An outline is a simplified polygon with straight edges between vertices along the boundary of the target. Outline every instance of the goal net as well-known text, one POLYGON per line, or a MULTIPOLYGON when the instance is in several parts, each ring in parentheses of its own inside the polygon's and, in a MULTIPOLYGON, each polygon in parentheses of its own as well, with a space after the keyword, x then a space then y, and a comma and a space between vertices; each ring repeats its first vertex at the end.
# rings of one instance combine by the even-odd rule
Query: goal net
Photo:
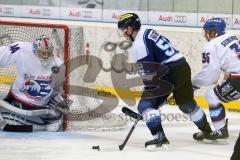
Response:
MULTIPOLYGON (((88 68, 91 63, 88 50, 89 44, 85 43, 83 36, 84 31, 82 27, 76 27, 64 25, 52 24, 29 23, 0 21, 0 46, 7 45, 18 41, 29 42, 33 42, 34 39, 40 35, 44 34, 52 39, 54 44, 54 54, 62 59, 67 66, 66 80, 64 86, 65 95, 73 102, 69 110, 77 116, 65 116, 66 128, 73 130, 116 130, 125 128, 126 122, 124 118, 117 113, 109 112, 102 114, 101 110, 106 110, 106 108, 103 104, 104 99, 108 99, 112 97, 102 97, 101 91, 97 90, 94 83, 94 77, 92 81, 90 72, 90 79, 91 83, 84 81, 84 77, 88 68), (100 113, 99 115, 92 113, 100 113), (92 112, 93 109, 96 112, 92 112)), ((0 93, 1 99, 8 94, 11 85, 16 77, 16 66, 0 67, 0 93)))

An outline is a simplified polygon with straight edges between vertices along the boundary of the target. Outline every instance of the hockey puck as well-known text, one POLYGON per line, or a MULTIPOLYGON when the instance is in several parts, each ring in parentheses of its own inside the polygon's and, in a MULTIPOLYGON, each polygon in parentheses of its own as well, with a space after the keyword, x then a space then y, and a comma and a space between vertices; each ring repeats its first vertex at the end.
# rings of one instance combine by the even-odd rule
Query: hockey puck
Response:
POLYGON ((92 149, 100 151, 100 149, 99 145, 95 146, 92 146, 92 149))

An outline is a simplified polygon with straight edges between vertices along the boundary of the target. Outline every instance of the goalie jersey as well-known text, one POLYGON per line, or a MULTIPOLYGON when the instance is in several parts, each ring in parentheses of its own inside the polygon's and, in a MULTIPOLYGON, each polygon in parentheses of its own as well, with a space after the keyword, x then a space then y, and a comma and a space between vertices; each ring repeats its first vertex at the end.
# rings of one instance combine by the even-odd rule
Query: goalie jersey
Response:
POLYGON ((176 61, 182 58, 183 58, 183 54, 173 47, 169 40, 155 31, 156 30, 148 29, 140 29, 134 41, 132 49, 133 53, 133 55, 132 55, 136 62, 154 62, 162 64, 165 64, 176 61))
MULTIPOLYGON (((50 99, 54 90, 59 90, 55 87, 63 87, 57 82, 53 82, 54 73, 52 75, 52 66, 44 67, 39 59, 36 55, 34 49, 33 44, 28 42, 17 42, 8 46, 4 46, 0 47, 0 66, 5 66, 16 65, 17 75, 16 79, 11 87, 10 92, 11 96, 12 96, 23 103, 28 105, 37 107, 41 107, 46 105, 50 99)), ((64 67, 64 72, 61 71, 57 74, 62 78, 57 78, 62 81, 60 83, 61 85, 64 80, 65 72, 65 68, 64 67)), ((59 66, 63 64, 63 63, 60 59, 55 57, 54 60, 54 66, 59 66)))
POLYGON ((197 75, 193 77, 192 81, 193 85, 200 87, 201 86, 206 86, 211 85, 217 82, 220 76, 221 72, 223 72, 228 75, 231 74, 239 74, 240 76, 240 42, 237 38, 237 37, 229 33, 226 33, 222 35, 213 39, 206 44, 203 49, 202 54, 202 62, 203 66, 201 71, 197 75))

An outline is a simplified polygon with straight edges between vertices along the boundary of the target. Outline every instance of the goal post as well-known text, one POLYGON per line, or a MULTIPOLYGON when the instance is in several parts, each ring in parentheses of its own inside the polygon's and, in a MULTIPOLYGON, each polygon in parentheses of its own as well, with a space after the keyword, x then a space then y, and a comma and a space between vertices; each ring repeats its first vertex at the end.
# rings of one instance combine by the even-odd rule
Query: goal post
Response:
MULTIPOLYGON (((70 95, 73 89, 71 85, 85 86, 85 83, 83 83, 83 78, 87 69, 86 70, 86 66, 81 66, 81 62, 87 64, 91 63, 89 59, 89 44, 85 40, 84 34, 83 27, 79 26, 73 26, 60 24, 40 23, 25 22, 5 21, 0 21, 0 46, 7 45, 18 41, 29 42, 33 42, 34 39, 40 35, 44 34, 52 39, 54 44, 54 55, 59 57, 65 62, 66 68, 66 72, 64 86, 64 92, 68 99, 73 100, 73 103, 70 108, 70 111, 77 114, 80 114, 88 111, 94 109, 94 107, 98 106, 103 102, 99 98, 99 92, 95 89, 96 92, 92 92, 89 97, 78 95, 70 95), (71 60, 77 57, 79 57, 77 62, 80 67, 71 73, 71 60)), ((97 117, 91 120, 77 121, 73 120, 65 115, 64 119, 65 125, 65 129, 80 130, 112 130, 121 129, 125 128, 126 122, 123 118, 114 113, 108 113, 100 117, 97 117)), ((8 67, 0 67, 0 97, 2 98, 8 94, 11 85, 16 77, 16 66, 10 66, 8 67)))
MULTIPOLYGON (((27 42, 33 42, 35 38, 43 34, 53 39, 55 49, 54 50, 54 54, 60 58, 64 61, 66 65, 66 69, 64 85, 64 94, 67 96, 69 92, 68 88, 69 84, 68 68, 69 54, 69 28, 67 25, 49 24, 43 23, 17 22, 4 21, 0 21, 0 46, 7 45, 18 41, 27 42)), ((1 99, 5 96, 6 96, 9 91, 11 85, 15 79, 16 77, 16 66, 10 66, 6 67, 1 67, 0 70, 0 91, 1 99)), ((68 121, 66 115, 64 118, 64 128, 67 128, 68 124, 68 121)))

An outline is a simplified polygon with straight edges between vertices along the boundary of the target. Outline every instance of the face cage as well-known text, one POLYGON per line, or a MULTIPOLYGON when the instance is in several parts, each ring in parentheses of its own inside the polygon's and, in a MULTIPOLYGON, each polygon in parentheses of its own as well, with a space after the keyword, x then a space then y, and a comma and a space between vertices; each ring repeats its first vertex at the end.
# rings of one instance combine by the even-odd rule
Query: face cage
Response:
POLYGON ((51 55, 47 58, 43 58, 43 56, 41 56, 41 51, 37 50, 39 51, 36 51, 36 54, 39 59, 41 63, 44 67, 51 67, 55 65, 54 56, 54 55, 52 52, 51 55))

